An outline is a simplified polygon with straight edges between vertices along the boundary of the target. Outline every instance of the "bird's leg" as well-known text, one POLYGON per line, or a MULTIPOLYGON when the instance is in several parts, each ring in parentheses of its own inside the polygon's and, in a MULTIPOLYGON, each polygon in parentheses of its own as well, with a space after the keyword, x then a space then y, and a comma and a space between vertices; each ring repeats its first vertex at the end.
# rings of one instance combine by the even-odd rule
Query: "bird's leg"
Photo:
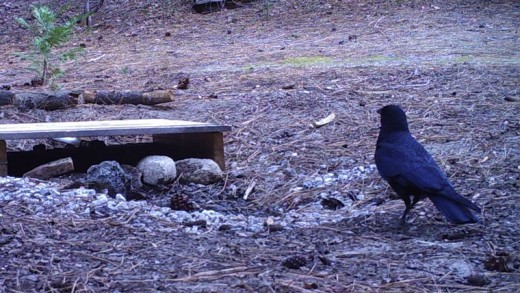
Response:
MULTIPOLYGON (((401 196, 404 202, 406 207, 400 221, 400 224, 401 226, 405 224, 406 222, 406 217, 411 208, 413 207, 414 203, 412 203, 409 196, 401 196)), ((414 201, 415 203, 415 198, 414 201)))
POLYGON ((414 197, 410 207, 410 209, 414 207, 421 199, 421 197, 419 196, 415 196, 414 194, 413 198, 414 197))
POLYGON ((412 208, 408 205, 407 205, 403 214, 401 218, 400 223, 401 226, 405 224, 406 222, 406 216, 409 211, 412 208))
POLYGON ((409 211, 421 200, 421 197, 419 196, 413 196, 413 200, 411 202, 409 196, 405 196, 404 198, 403 196, 404 203, 405 201, 406 208, 401 219, 401 225, 405 224, 406 216, 409 211))

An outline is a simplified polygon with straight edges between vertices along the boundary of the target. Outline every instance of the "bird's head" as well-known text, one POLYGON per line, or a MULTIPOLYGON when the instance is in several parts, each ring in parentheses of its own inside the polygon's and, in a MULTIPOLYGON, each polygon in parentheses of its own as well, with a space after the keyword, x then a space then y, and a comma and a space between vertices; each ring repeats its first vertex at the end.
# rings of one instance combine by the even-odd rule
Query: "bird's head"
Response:
POLYGON ((376 111, 381 115, 381 130, 389 132, 398 131, 409 131, 408 126, 406 115, 404 111, 397 105, 387 105, 376 111))

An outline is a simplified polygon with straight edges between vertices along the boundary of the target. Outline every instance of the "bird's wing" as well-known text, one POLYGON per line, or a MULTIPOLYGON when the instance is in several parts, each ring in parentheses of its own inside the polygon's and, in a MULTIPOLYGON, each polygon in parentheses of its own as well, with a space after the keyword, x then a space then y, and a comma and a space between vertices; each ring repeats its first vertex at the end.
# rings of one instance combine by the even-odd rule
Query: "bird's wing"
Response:
POLYGON ((381 176, 386 180, 387 180, 393 177, 407 173, 418 166, 430 164, 431 157, 429 155, 412 137, 405 137, 397 142, 380 141, 377 145, 375 155, 375 159, 376 165, 381 176))
MULTIPOLYGON (((417 161, 412 163, 408 162, 405 164, 398 164, 395 160, 393 165, 386 165, 382 168, 384 172, 392 172, 387 174, 392 174, 386 179, 397 193, 402 197, 411 195, 418 196, 427 196, 434 204, 437 208, 450 222, 460 224, 478 222, 478 217, 472 214, 469 209, 473 210, 477 212, 481 212, 479 207, 467 199, 459 195, 453 188, 448 179, 436 164, 424 163, 419 165, 417 161), (410 168, 412 164, 416 166, 410 168), (408 166, 403 168, 403 165, 408 166)), ((380 160, 385 161, 384 157, 380 160)))
POLYGON ((382 142, 378 144, 375 157, 377 167, 379 172, 384 179, 393 181, 404 187, 408 187, 428 194, 440 191, 450 186, 450 183, 428 152, 416 141, 411 137, 406 137, 398 143, 388 143, 382 142))
POLYGON ((392 178, 393 179, 403 186, 407 186, 419 191, 423 192, 425 195, 439 192, 451 186, 448 180, 445 176, 436 165, 421 165, 404 171, 397 175, 392 178))

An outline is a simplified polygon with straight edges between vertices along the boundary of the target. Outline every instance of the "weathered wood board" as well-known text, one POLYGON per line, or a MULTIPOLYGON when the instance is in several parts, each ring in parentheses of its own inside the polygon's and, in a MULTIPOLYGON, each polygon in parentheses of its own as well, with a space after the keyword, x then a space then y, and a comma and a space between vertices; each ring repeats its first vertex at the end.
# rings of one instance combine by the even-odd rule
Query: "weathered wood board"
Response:
POLYGON ((143 135, 185 133, 221 132, 230 131, 231 126, 222 126, 205 123, 177 120, 157 119, 140 119, 136 120, 118 120, 96 121, 64 122, 36 123, 6 124, 0 124, 0 140, 27 139, 68 137, 95 136, 143 135))

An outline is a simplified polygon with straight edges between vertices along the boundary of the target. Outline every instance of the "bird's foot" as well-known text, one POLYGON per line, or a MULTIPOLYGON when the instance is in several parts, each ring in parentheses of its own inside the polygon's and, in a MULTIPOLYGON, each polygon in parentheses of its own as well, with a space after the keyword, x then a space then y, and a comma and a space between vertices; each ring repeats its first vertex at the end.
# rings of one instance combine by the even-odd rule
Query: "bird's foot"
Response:
POLYGON ((410 224, 406 221, 406 217, 404 216, 403 218, 402 216, 396 226, 397 229, 402 230, 408 230, 410 228, 410 224))

